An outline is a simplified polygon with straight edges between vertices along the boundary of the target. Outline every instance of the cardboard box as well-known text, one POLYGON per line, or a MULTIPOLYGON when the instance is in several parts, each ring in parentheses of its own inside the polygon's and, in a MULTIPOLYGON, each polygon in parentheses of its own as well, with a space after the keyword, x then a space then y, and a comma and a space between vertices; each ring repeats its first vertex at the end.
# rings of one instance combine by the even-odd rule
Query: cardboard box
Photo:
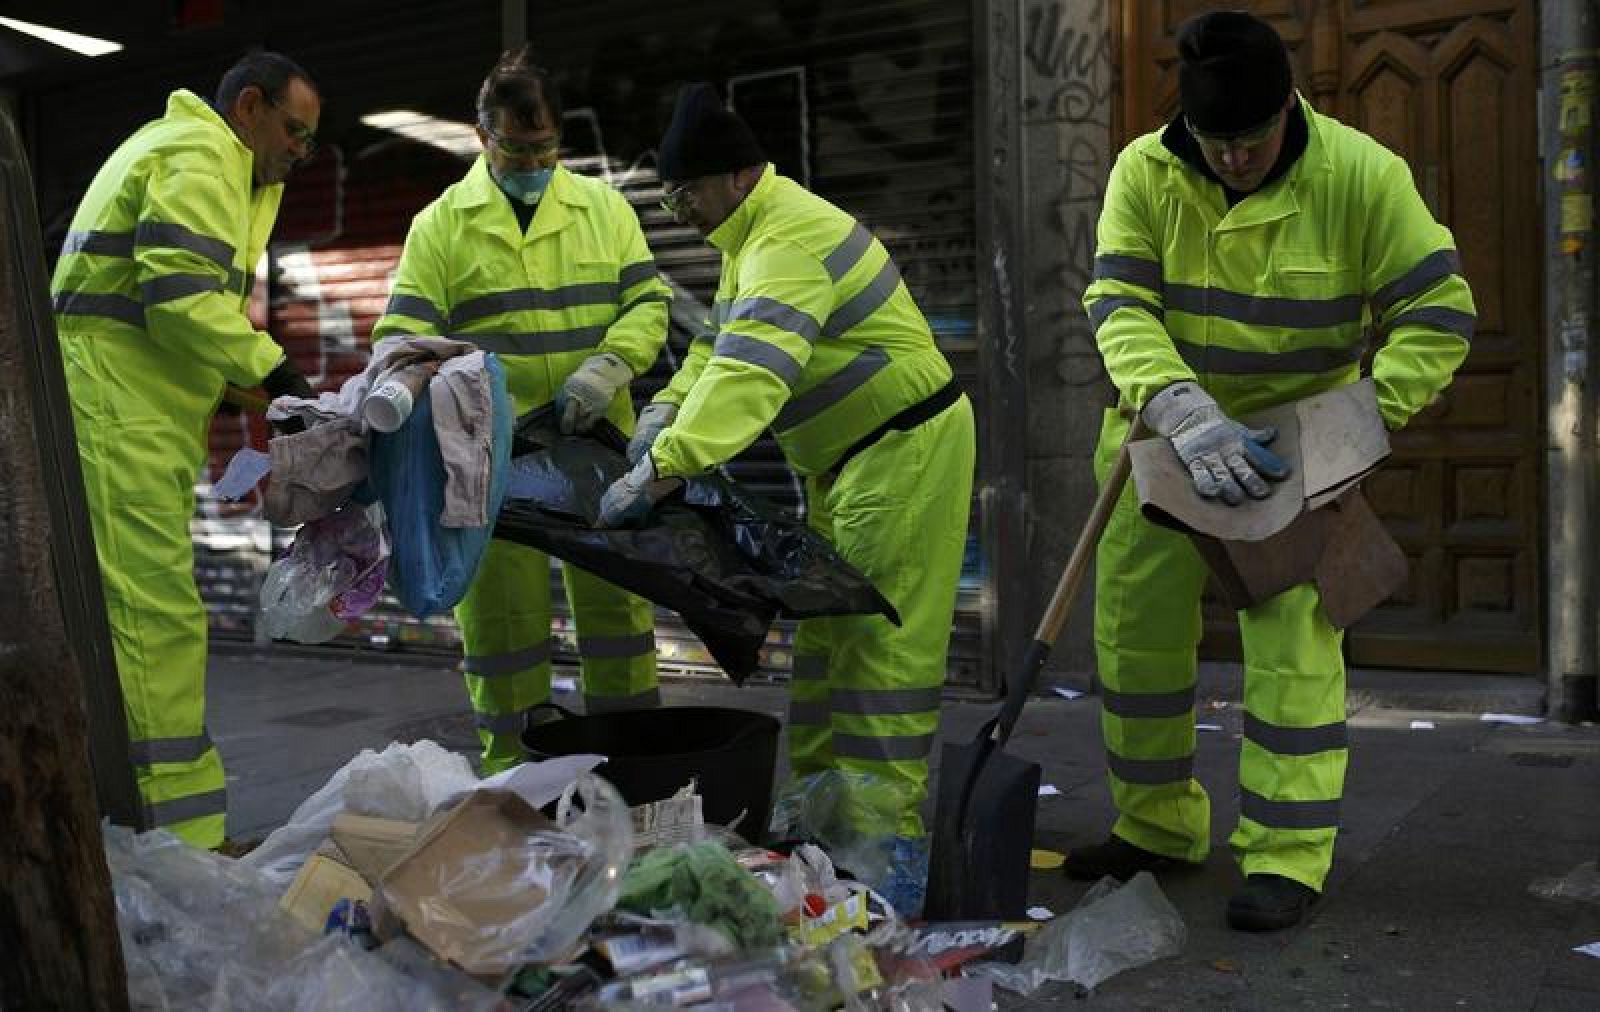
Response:
POLYGON ((322 853, 314 853, 303 866, 280 901, 280 906, 295 920, 310 931, 320 935, 324 930, 330 910, 339 899, 344 898, 366 902, 371 898, 372 888, 356 870, 322 853))
POLYGON ((1387 457, 1391 448, 1377 408, 1375 386, 1368 379, 1240 419, 1253 427, 1275 426, 1279 433, 1270 448, 1288 463, 1292 471, 1265 500, 1249 500, 1235 507, 1197 495, 1189 473, 1165 439, 1153 436, 1130 445, 1134 479, 1144 514, 1150 521, 1187 533, 1216 579, 1224 600, 1234 609, 1246 609, 1301 583, 1315 582, 1331 622, 1346 628, 1404 584, 1408 570, 1406 559, 1359 491, 1359 482, 1387 457))
POLYGON ((421 827, 420 823, 344 813, 340 813, 331 825, 331 837, 344 856, 344 863, 355 869, 370 883, 377 883, 391 866, 410 850, 421 827))

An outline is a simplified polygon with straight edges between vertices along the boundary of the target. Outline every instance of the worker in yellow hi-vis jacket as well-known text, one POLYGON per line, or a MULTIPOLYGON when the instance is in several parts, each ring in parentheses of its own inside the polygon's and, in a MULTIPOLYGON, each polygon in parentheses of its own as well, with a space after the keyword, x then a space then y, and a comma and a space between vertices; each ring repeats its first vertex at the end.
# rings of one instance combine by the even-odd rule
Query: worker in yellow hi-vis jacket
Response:
MULTIPOLYGON (((408 235, 386 313, 374 328, 373 339, 400 334, 446 334, 500 355, 518 413, 555 401, 564 431, 586 431, 604 417, 629 434, 635 422, 628 383, 651 366, 666 338, 670 291, 658 273, 635 213, 621 193, 600 181, 573 174, 559 164, 561 105, 550 79, 523 50, 505 53, 482 85, 478 99, 478 133, 486 151, 461 179, 418 215, 408 235)), ((465 677, 482 744, 484 773, 498 772, 523 760, 520 736, 528 708, 549 699, 551 679, 550 564, 547 556, 528 547, 493 540, 466 596, 455 611, 465 646, 465 677)), ((589 713, 654 705, 659 701, 652 607, 647 602, 569 565, 562 572, 577 628, 586 709, 589 713)))
MULTIPOLYGON (((1163 129, 1129 143, 1113 167, 1099 224, 1094 277, 1084 299, 1105 364, 1126 408, 1136 409, 1189 467, 1198 494, 1235 503, 1267 496, 1286 470, 1269 445, 1270 433, 1248 429, 1234 418, 1356 381, 1370 331, 1380 343, 1370 366, 1384 422, 1397 431, 1445 387, 1467 353, 1476 313, 1450 232, 1435 221, 1415 189, 1405 162, 1363 134, 1317 112, 1294 91, 1285 46, 1270 26, 1246 12, 1204 13, 1185 23, 1178 36, 1182 114, 1163 129)), ((1095 632, 1104 697, 1102 722, 1111 790, 1119 815, 1107 842, 1070 853, 1065 870, 1074 877, 1127 876, 1165 863, 1201 861, 1210 843, 1209 798, 1193 776, 1195 660, 1205 568, 1187 537, 1144 521, 1130 489, 1117 507, 1099 546, 1095 632)), ((1347 755, 1341 632, 1330 623, 1314 586, 1307 582, 1238 614, 1245 658, 1245 724, 1239 775, 1242 812, 1230 841, 1247 880, 1228 905, 1229 922, 1241 930, 1272 930, 1296 924, 1320 893, 1332 859, 1347 755)), ((1106 413, 1097 460, 1102 479, 1130 424, 1121 410, 1106 413)))
MULTIPOLYGON (((890 897, 904 914, 919 910, 926 872, 926 839, 917 807, 926 794, 929 752, 937 730, 947 648, 965 541, 975 448, 972 409, 884 246, 851 216, 774 171, 747 126, 723 106, 707 84, 683 90, 658 155, 669 211, 704 234, 724 255, 709 331, 694 341, 680 371, 641 416, 640 431, 629 448, 636 467, 606 492, 601 523, 620 524, 642 517, 671 485, 729 461, 770 427, 791 466, 805 478, 810 522, 895 605, 903 623, 897 628, 881 616, 848 616, 802 621, 796 636, 790 715, 791 767, 799 776, 829 768, 875 775, 899 787, 903 800, 892 863, 906 872, 890 897)), ((890 827, 861 827, 876 836, 890 827)))
POLYGON ((194 582, 190 520, 195 507, 193 487, 206 457, 209 421, 227 384, 264 387, 269 394, 311 396, 312 390, 271 337, 253 326, 246 313, 251 282, 277 215, 285 178, 314 148, 321 100, 307 73, 282 55, 256 52, 225 73, 212 104, 185 89, 171 93, 164 116, 145 125, 117 148, 96 175, 75 214, 51 283, 53 302, 136 775, 148 822, 200 846, 217 847, 225 837, 226 790, 222 762, 205 728, 206 614, 194 582))

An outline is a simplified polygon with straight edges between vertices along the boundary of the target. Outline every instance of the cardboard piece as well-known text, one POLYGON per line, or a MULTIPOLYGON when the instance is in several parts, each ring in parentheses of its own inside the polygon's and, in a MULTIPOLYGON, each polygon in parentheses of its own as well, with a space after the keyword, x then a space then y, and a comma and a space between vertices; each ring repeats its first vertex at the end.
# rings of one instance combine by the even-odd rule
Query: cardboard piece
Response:
POLYGON ((1347 627, 1398 589, 1409 575, 1406 559, 1359 491, 1359 482, 1387 457, 1390 449, 1370 378, 1302 400, 1279 406, 1241 420, 1254 427, 1276 426, 1279 436, 1271 446, 1293 469, 1286 480, 1274 485, 1272 496, 1232 506, 1198 496, 1186 469, 1163 437, 1137 440, 1130 448, 1142 513, 1151 521, 1187 533, 1214 576, 1226 603, 1243 610, 1301 583, 1315 582, 1330 620, 1340 628, 1347 627))
POLYGON ((339 899, 344 898, 366 902, 371 898, 372 888, 356 870, 322 853, 314 853, 305 863, 280 901, 280 907, 305 928, 319 935, 323 933, 330 910, 339 899))
POLYGON ((549 896, 543 884, 559 873, 559 862, 581 860, 575 855, 554 854, 529 842, 537 833, 556 830, 555 824, 513 791, 479 789, 422 828, 412 848, 383 874, 380 885, 383 912, 398 918, 408 933, 438 956, 473 974, 501 974, 520 964, 518 939, 542 922, 537 913, 549 896))
POLYGON ((345 862, 361 874, 368 882, 377 883, 391 866, 409 851, 420 829, 420 823, 365 816, 344 812, 336 816, 331 826, 331 838, 345 857, 345 862))

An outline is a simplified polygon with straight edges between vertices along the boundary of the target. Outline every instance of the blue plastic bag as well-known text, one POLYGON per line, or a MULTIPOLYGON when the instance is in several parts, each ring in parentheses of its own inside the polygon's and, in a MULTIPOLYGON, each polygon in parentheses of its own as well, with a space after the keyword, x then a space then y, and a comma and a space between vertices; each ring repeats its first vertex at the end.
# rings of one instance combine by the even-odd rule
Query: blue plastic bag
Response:
POLYGON ((491 378, 494 404, 488 524, 472 528, 446 528, 438 522, 444 503, 445 471, 433 424, 431 397, 421 396, 403 426, 397 432, 372 434, 369 479, 370 493, 383 502, 393 543, 388 588, 418 619, 451 608, 465 595, 492 534, 503 498, 512 439, 513 414, 502 367, 495 355, 485 354, 485 366, 491 378))

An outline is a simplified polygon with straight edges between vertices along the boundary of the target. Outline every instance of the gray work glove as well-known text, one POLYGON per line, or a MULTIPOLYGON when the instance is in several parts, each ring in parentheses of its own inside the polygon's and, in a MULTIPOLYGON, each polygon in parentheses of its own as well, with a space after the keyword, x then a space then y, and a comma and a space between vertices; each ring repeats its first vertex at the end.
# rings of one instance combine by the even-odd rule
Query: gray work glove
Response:
POLYGON ((634 434, 626 447, 626 458, 630 464, 635 464, 647 453, 661 433, 672 424, 678 412, 678 406, 672 403, 654 402, 645 407, 639 414, 634 434))
POLYGON ((602 529, 635 526, 644 520, 659 501, 684 484, 680 478, 658 478, 652 456, 646 453, 637 462, 632 469, 614 482, 602 496, 595 526, 602 529))
POLYGON ((1151 398, 1140 414, 1153 431, 1168 438, 1178 456, 1188 468, 1198 494, 1207 499, 1223 498, 1229 506, 1241 504, 1246 494, 1260 500, 1272 494, 1266 479, 1279 482, 1290 474, 1286 462, 1264 447, 1277 437, 1274 428, 1252 429, 1229 418, 1197 383, 1184 381, 1170 385, 1151 398))
POLYGON ((633 379, 633 371, 623 359, 613 353, 599 353, 588 358, 568 377, 556 395, 555 402, 561 433, 566 434, 586 432, 604 417, 614 398, 633 379))

